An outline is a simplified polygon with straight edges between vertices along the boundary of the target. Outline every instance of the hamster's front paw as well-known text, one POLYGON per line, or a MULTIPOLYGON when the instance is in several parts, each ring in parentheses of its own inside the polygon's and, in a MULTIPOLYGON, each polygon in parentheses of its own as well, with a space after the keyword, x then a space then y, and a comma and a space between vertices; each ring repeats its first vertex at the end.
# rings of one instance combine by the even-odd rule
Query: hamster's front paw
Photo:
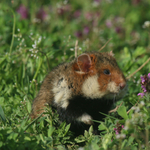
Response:
POLYGON ((83 115, 79 117, 78 116, 77 121, 82 122, 88 125, 92 125, 93 124, 92 117, 86 113, 83 113, 85 114, 81 114, 83 115))

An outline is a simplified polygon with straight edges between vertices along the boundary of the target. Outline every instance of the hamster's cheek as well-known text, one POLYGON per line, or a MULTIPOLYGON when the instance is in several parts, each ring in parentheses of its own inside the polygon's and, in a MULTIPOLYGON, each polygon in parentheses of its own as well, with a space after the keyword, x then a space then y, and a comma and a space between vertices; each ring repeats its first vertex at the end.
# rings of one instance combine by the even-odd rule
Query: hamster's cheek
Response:
POLYGON ((107 87, 107 91, 111 93, 117 93, 115 94, 119 93, 120 87, 118 86, 117 85, 114 81, 112 81, 108 83, 107 87))
POLYGON ((100 88, 101 88, 99 83, 98 80, 98 76, 96 75, 95 75, 88 77, 83 83, 82 88, 82 92, 85 97, 91 98, 93 99, 98 98, 102 98, 106 93, 105 91, 101 91, 100 88))
POLYGON ((54 94, 54 103, 58 106, 62 107, 62 108, 66 109, 69 104, 68 100, 71 96, 72 93, 70 92, 72 92, 68 87, 67 81, 66 81, 64 77, 63 77, 61 81, 60 79, 58 83, 56 82, 53 83, 53 88, 52 90, 54 94))

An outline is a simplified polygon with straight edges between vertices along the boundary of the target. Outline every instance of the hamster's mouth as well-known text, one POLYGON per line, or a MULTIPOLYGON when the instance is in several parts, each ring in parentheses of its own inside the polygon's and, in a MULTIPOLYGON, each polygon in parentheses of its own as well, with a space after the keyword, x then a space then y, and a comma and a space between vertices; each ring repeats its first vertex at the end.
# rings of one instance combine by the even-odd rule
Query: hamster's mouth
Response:
POLYGON ((111 92, 103 97, 107 98, 105 99, 115 99, 115 98, 118 94, 118 92, 111 92))
POLYGON ((118 94, 120 92, 110 92, 110 94, 118 94))
POLYGON ((119 90, 114 92, 110 92, 104 96, 106 99, 113 99, 114 101, 114 99, 117 100, 118 100, 124 97, 127 91, 128 87, 127 84, 123 90, 119 90))

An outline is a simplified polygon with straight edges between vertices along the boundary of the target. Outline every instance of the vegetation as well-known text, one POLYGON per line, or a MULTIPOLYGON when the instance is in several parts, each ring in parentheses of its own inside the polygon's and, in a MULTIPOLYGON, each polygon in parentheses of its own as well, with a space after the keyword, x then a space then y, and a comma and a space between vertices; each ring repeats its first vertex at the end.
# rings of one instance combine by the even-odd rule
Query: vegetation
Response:
POLYGON ((62 0, 52 1, 48 0, 40 1, 32 0, 21 1, 17 0, 8 2, 3 0, 0 4, 0 118, 0 149, 15 150, 19 150, 30 149, 34 150, 55 149, 104 150, 108 149, 112 150, 137 150, 142 149, 146 150, 150 149, 150 73, 150 21, 149 0, 132 0, 128 1, 112 0, 62 0), (32 121, 28 118, 31 111, 32 101, 39 91, 41 83, 48 72, 54 67, 63 62, 69 61, 75 57, 75 42, 78 55, 84 51, 99 50, 103 47, 102 51, 113 51, 120 67, 128 79, 129 90, 125 98, 115 104, 114 107, 121 105, 116 111, 107 115, 104 121, 100 123, 99 130, 103 130, 100 135, 92 135, 92 127, 82 135, 75 138, 69 130, 69 125, 65 123, 59 124, 57 112, 52 114, 51 109, 48 109, 48 116, 38 118, 32 121), (128 77, 142 65, 145 66, 131 77, 128 77))

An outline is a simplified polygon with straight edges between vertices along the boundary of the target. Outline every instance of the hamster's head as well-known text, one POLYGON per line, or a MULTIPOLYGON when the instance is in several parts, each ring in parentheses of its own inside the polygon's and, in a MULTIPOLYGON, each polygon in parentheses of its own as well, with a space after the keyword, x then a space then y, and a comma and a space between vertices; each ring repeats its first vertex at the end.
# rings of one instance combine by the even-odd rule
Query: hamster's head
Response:
POLYGON ((115 59, 112 52, 104 53, 95 52, 91 52, 89 53, 85 53, 81 55, 78 57, 74 66, 74 70, 79 79, 81 77, 82 79, 81 92, 85 97, 93 99, 101 98, 108 99, 118 100, 122 98, 126 93, 127 89, 127 84, 126 80, 115 59))

